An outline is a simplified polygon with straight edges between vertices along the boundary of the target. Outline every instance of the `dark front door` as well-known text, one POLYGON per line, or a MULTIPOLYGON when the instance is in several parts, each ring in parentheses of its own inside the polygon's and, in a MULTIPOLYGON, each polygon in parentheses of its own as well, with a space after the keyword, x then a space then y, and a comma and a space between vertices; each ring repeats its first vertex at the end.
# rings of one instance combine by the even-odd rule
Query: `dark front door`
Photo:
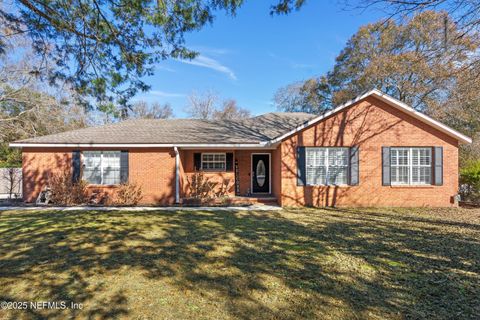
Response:
POLYGON ((270 154, 252 154, 252 193, 270 193, 270 154))

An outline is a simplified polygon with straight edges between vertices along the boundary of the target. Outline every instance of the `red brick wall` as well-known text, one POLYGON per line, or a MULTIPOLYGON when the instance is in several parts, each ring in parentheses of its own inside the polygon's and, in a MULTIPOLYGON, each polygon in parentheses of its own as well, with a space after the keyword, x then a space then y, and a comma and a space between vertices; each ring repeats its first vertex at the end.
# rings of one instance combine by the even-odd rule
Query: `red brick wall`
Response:
MULTIPOLYGON (((138 184, 142 187, 143 196, 142 203, 147 204, 173 204, 175 200, 175 157, 173 149, 166 149, 151 148, 147 149, 135 149, 129 150, 129 180, 138 184)), ((71 173, 71 157, 73 149, 61 148, 24 148, 22 157, 23 165, 23 174, 24 200, 28 202, 35 201, 39 193, 47 183, 48 175, 55 174, 67 170, 71 173)), ((90 186, 91 191, 101 191, 112 194, 116 187, 98 186, 90 186)), ((82 149, 85 150, 95 150, 94 148, 82 149)))
MULTIPOLYGON (((251 154, 255 152, 264 152, 271 153, 271 166, 272 192, 277 198, 280 204, 285 206, 306 205, 322 206, 327 205, 350 206, 451 206, 451 197, 457 193, 458 185, 458 141, 372 97, 370 97, 316 125, 306 129, 295 135, 284 140, 276 150, 255 151, 251 150, 234 150, 234 158, 239 161, 240 194, 245 195, 251 187, 251 154), (334 187, 298 187, 296 179, 296 146, 351 146, 357 144, 360 148, 360 182, 359 186, 334 187), (442 146, 444 150, 444 186, 403 187, 382 186, 381 146, 442 146)), ((130 180, 141 185, 144 196, 142 203, 167 205, 175 202, 175 156, 172 148, 131 149, 129 153, 130 180)), ((23 148, 24 200, 30 202, 35 201, 39 191, 45 186, 49 175, 66 170, 71 171, 71 156, 72 148, 23 148)), ((193 150, 180 150, 181 178, 180 183, 181 197, 188 195, 188 179, 193 173, 193 150)), ((229 194, 234 195, 234 172, 206 172, 206 176, 215 181, 230 180, 229 194)), ((111 192, 116 188, 98 187, 91 187, 111 192)), ((212 152, 232 152, 225 150, 212 150, 212 152)))
POLYGON ((71 150, 55 148, 41 148, 43 149, 24 148, 22 155, 23 192, 23 197, 24 201, 31 202, 35 201, 39 193, 47 183, 48 179, 50 175, 59 174, 66 170, 71 172, 71 150))
POLYGON ((143 195, 142 203, 151 204, 158 204, 162 205, 173 204, 175 201, 175 154, 172 148, 155 149, 151 148, 147 149, 134 149, 129 151, 129 180, 137 183, 142 186, 143 195))
MULTIPOLYGON (((276 190, 280 191, 280 175, 279 164, 274 165, 273 154, 277 151, 273 150, 200 150, 181 150, 181 160, 185 174, 182 177, 182 195, 188 195, 188 185, 187 176, 189 180, 194 171, 194 153, 199 152, 234 152, 234 161, 237 160, 239 168, 239 177, 240 195, 245 196, 251 189, 251 153, 272 153, 272 191, 275 192, 276 190), (274 174, 276 169, 277 175, 274 174)), ((231 183, 231 188, 229 188, 229 194, 233 196, 235 193, 234 185, 235 177, 235 172, 204 172, 204 175, 213 181, 221 183, 223 179, 228 179, 231 183)))
MULTIPOLYGON (((181 150, 180 152, 182 168, 181 181, 181 197, 187 197, 190 193, 190 183, 193 175, 195 171, 194 164, 194 153, 206 153, 210 152, 215 153, 221 153, 234 152, 231 150, 181 150)), ((225 171, 204 171, 203 173, 205 178, 212 182, 218 183, 214 190, 218 192, 223 185, 227 188, 227 194, 234 195, 235 192, 234 187, 235 179, 234 175, 234 171, 227 172, 225 171)))
MULTIPOLYGON (((143 149, 129 149, 129 180, 138 184, 142 187, 143 195, 142 204, 173 204, 175 200, 175 155, 173 149, 169 148, 157 149, 153 148, 143 149)), ((57 173, 67 170, 71 173, 71 155, 74 148, 23 148, 24 201, 33 202, 42 188, 47 184, 48 174, 57 173)), ((194 152, 232 152, 232 150, 180 150, 180 197, 186 197, 189 193, 189 182, 194 172, 194 152)), ((234 152, 234 159, 238 159, 239 163, 240 185, 241 195, 245 195, 250 188, 251 153, 259 151, 242 150, 234 152)), ((235 192, 234 186, 235 176, 234 172, 217 171, 219 172, 204 172, 205 177, 218 183, 217 191, 224 180, 228 180, 228 194, 233 196, 235 192)), ((112 194, 117 187, 96 185, 89 187, 90 191, 101 192, 112 194)), ((279 174, 276 178, 272 172, 272 189, 279 190, 279 174), (274 179, 278 179, 276 185, 274 179)), ((84 148, 81 150, 101 150, 97 148, 84 148)), ((272 158, 272 170, 274 167, 272 158)))
POLYGON ((449 136, 392 107, 373 97, 370 97, 316 125, 310 127, 283 141, 281 145, 281 204, 285 206, 311 205, 316 206, 334 205, 341 206, 429 206, 442 207, 451 205, 451 197, 457 193, 458 187, 458 142, 449 136), (352 146, 358 144, 360 152, 360 182, 358 186, 335 187, 321 186, 297 186, 296 175, 297 170, 296 159, 296 146, 352 146), (382 186, 382 167, 381 146, 443 146, 444 186, 424 186, 420 187, 408 186, 402 187, 382 186))
POLYGON ((282 145, 278 146, 276 150, 272 150, 271 153, 271 166, 272 188, 272 194, 276 197, 278 205, 282 205, 281 200, 282 200, 281 191, 282 174, 281 163, 281 146, 282 145))

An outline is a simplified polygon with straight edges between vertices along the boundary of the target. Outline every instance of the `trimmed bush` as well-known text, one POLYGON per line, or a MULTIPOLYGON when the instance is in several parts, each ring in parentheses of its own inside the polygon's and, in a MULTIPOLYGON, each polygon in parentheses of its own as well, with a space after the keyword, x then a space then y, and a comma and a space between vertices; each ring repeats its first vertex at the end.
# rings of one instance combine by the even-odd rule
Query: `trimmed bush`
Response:
POLYGON ((191 180, 187 178, 190 190, 190 197, 197 199, 205 200, 213 197, 213 190, 216 185, 216 182, 211 182, 209 178, 205 177, 203 171, 197 171, 191 176, 191 180))
POLYGON ((72 182, 72 175, 70 171, 66 171, 59 174, 51 175, 48 180, 48 186, 51 192, 51 203, 58 205, 74 205, 85 204, 87 201, 87 183, 82 180, 76 183, 72 182))
POLYGON ((116 205, 129 206, 136 205, 140 202, 143 197, 142 190, 140 186, 135 183, 130 182, 126 183, 123 183, 117 188, 114 203, 116 205))
POLYGON ((460 170, 460 194, 463 200, 465 201, 480 202, 480 160, 470 162, 470 163, 460 170))

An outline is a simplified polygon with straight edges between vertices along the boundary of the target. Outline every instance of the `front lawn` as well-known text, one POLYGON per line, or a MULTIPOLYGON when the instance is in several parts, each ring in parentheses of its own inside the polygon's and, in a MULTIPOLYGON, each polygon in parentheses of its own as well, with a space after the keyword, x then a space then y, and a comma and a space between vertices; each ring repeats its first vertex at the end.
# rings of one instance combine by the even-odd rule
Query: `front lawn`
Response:
POLYGON ((342 319, 478 319, 480 315, 480 209, 303 209, 271 212, 193 212, 189 211, 123 212, 12 212, 0 212, 0 301, 63 301, 81 304, 83 309, 29 309, 24 311, 0 310, 0 319, 37 318, 45 317, 63 319, 67 317, 95 319, 118 318, 157 319, 216 319, 231 318, 284 319, 305 318, 342 319))

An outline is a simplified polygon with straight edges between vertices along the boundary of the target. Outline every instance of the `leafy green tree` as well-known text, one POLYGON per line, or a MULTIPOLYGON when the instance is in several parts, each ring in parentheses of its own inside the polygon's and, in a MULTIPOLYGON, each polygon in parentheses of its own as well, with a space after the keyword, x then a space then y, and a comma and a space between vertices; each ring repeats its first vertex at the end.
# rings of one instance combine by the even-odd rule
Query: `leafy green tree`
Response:
POLYGON ((465 164, 463 168, 460 171, 460 193, 463 200, 478 202, 480 202, 480 159, 475 161, 471 161, 465 164))
POLYGON ((430 112, 435 108, 445 105, 446 99, 452 91, 457 89, 457 80, 464 74, 477 69, 476 60, 479 43, 478 38, 471 35, 463 34, 444 12, 426 11, 402 22, 397 22, 392 20, 382 21, 364 26, 347 42, 346 46, 337 57, 333 70, 324 75, 309 80, 296 87, 301 88, 293 91, 294 96, 287 99, 280 100, 277 95, 274 99, 278 107, 284 110, 304 111, 314 113, 321 113, 358 95, 373 88, 379 89, 419 110, 430 112))
MULTIPOLYGON (((193 59, 197 53, 185 47, 184 33, 200 29, 205 25, 213 22, 215 13, 221 10, 233 16, 245 0, 47 0, 14 0, 8 4, 2 2, 0 6, 0 23, 19 33, 28 35, 36 52, 45 56, 54 61, 57 67, 49 76, 51 80, 59 79, 67 80, 86 102, 93 102, 89 97, 93 97, 101 104, 114 102, 124 108, 123 115, 127 116, 125 110, 129 99, 139 91, 146 91, 149 87, 141 78, 154 73, 154 65, 167 58, 193 59)), ((296 0, 280 0, 271 7, 271 14, 287 13, 302 6, 304 1, 296 0)), ((6 48, 1 33, 0 38, 0 53, 5 52, 6 48)))

